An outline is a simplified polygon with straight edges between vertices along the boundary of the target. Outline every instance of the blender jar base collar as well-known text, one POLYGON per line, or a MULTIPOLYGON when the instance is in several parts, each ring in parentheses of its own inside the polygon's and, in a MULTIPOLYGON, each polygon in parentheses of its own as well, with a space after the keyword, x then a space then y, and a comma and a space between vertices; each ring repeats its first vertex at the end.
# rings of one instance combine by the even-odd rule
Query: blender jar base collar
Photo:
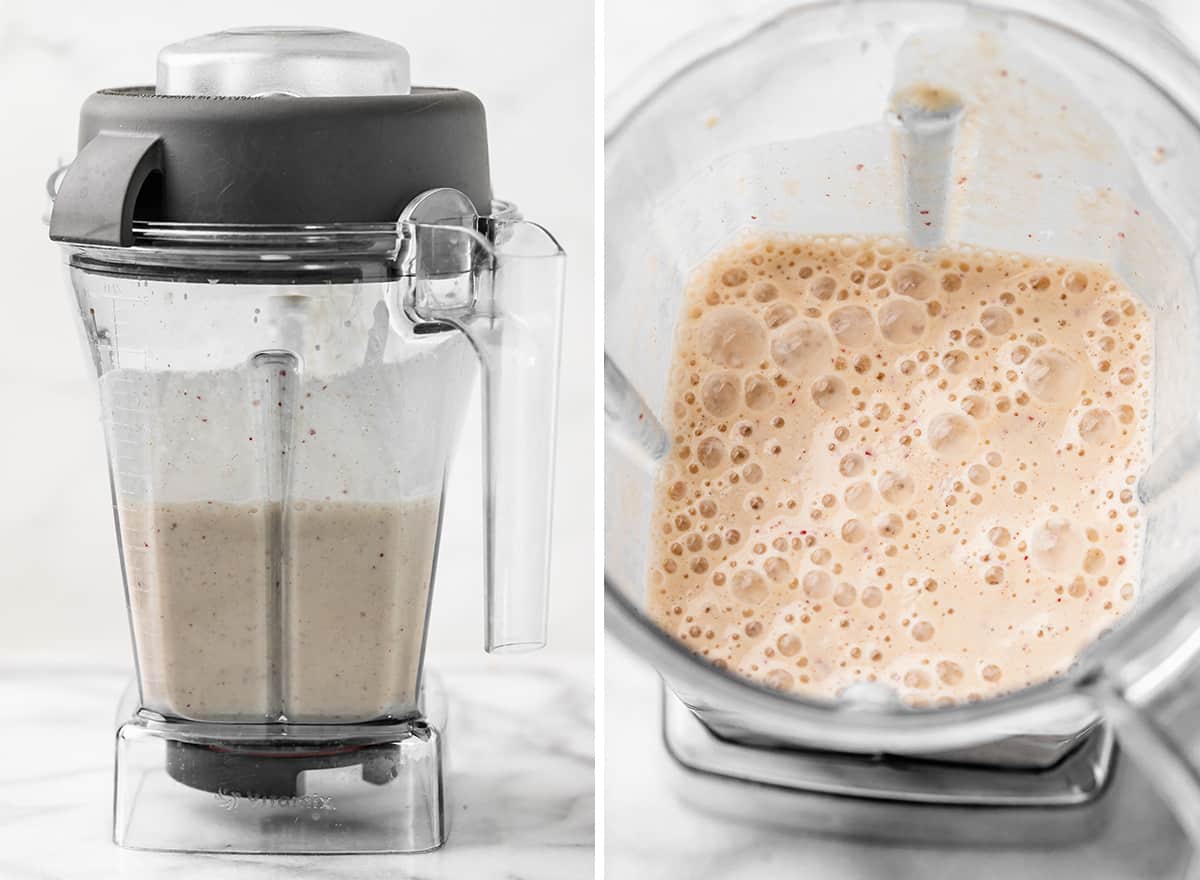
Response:
POLYGON ((1056 842, 1090 832, 1104 808, 1104 794, 1115 767, 1116 751, 1110 729, 1098 724, 1062 761, 1046 769, 1019 769, 907 759, 883 755, 867 756, 752 745, 720 738, 664 686, 662 699, 664 744, 671 758, 676 792, 694 806, 807 830, 861 834, 879 838, 942 843, 952 840, 1004 843, 1043 839, 1056 842))
POLYGON ((439 689, 427 679, 421 702, 425 714, 407 721, 325 725, 221 724, 152 719, 138 713, 128 696, 122 703, 116 741, 116 781, 113 842, 129 849, 184 852, 294 854, 340 853, 420 853, 440 848, 448 836, 444 783, 445 709, 439 689))

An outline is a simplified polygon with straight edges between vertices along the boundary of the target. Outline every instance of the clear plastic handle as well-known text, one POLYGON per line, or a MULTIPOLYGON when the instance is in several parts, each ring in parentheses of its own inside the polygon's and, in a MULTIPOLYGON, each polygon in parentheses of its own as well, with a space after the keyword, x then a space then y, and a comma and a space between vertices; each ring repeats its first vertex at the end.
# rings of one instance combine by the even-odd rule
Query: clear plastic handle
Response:
POLYGON ((488 652, 531 650, 545 645, 560 337, 565 254, 546 229, 518 218, 479 218, 467 197, 454 189, 438 189, 419 196, 404 210, 399 223, 400 243, 397 259, 404 277, 404 309, 412 321, 454 326, 469 338, 480 360, 482 389, 486 613, 485 648, 488 652))
MULTIPOLYGON (((1092 699, 1117 736, 1118 743, 1156 789, 1191 840, 1192 855, 1186 876, 1191 880, 1200 879, 1200 705, 1196 684, 1200 679, 1200 551, 1194 548, 1153 594, 1144 596, 1135 618, 1116 629, 1095 645, 1098 662, 1089 663, 1087 654, 1080 661, 1088 671, 1079 679, 1080 689, 1092 699)), ((1162 503, 1162 497, 1178 485, 1167 473, 1183 474, 1187 449, 1196 452, 1195 437, 1187 431, 1165 447, 1139 482, 1139 492, 1149 512, 1162 503)))

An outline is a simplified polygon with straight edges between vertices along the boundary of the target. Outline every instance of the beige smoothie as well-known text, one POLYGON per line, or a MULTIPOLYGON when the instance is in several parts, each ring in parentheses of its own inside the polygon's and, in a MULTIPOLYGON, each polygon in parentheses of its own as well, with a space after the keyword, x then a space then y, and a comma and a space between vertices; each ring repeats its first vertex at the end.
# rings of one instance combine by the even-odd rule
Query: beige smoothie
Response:
POLYGON ((279 505, 200 502, 125 505, 120 514, 134 634, 145 705, 166 714, 204 720, 274 720, 282 714, 292 721, 366 720, 406 714, 415 706, 440 502, 437 497, 390 503, 295 501, 282 511, 279 505), (283 536, 278 545, 269 537, 277 532, 283 536))
POLYGON ((698 269, 686 290, 666 407, 674 444, 656 489, 655 540, 647 594, 650 612, 663 628, 713 663, 783 690, 831 698, 857 682, 884 682, 912 705, 951 704, 1018 689, 1057 675, 1131 606, 1137 596, 1142 519, 1134 485, 1147 455, 1152 351, 1149 316, 1107 267, 962 247, 920 253, 891 238, 749 237, 698 269))

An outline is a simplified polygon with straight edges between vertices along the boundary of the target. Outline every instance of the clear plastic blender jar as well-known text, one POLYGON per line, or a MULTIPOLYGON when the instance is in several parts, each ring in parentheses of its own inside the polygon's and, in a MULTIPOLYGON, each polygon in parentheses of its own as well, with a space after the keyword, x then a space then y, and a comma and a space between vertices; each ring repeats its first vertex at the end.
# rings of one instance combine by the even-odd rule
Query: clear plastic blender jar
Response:
POLYGON ((672 755, 691 771, 810 793, 837 794, 912 804, 1059 808, 1087 803, 1103 792, 1113 758, 1111 736, 1160 783, 1195 837, 1198 790, 1186 729, 1175 724, 1192 679, 1196 649, 1195 465, 1197 458, 1196 414, 1190 391, 1200 376, 1193 246, 1200 194, 1191 170, 1200 152, 1200 71, 1194 59, 1145 8, 1124 2, 861 2, 776 4, 757 16, 720 22, 673 48, 610 100, 606 142, 606 611, 608 628, 653 662, 669 687, 665 732, 672 755), (1155 323, 1153 453, 1138 487, 1148 521, 1139 598, 1133 611, 1059 678, 997 699, 943 709, 909 709, 848 699, 825 701, 785 695, 723 672, 698 658, 657 627, 643 609, 655 481, 671 436, 664 405, 678 313, 687 277, 705 258, 747 230, 822 235, 890 235, 926 248, 943 241, 1107 263, 1141 296, 1155 323), (955 98, 941 107, 912 106, 905 97, 928 86, 955 98))
POLYGON ((118 735, 115 839, 134 848, 228 851, 421 851, 445 841, 442 709, 422 673, 447 470, 479 363, 484 407, 486 650, 537 648, 544 643, 563 253, 551 235, 491 196, 483 108, 469 92, 410 86, 408 54, 402 47, 357 34, 307 29, 246 29, 196 38, 162 50, 156 86, 105 90, 90 97, 82 112, 79 156, 56 180, 50 237, 61 243, 88 350, 97 373, 138 682, 118 735))

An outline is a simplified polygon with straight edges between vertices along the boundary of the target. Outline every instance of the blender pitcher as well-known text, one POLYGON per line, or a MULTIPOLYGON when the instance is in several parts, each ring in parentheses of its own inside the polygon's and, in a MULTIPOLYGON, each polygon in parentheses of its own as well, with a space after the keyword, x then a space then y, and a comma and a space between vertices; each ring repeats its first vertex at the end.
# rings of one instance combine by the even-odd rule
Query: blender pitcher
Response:
POLYGON ((443 775, 445 719, 437 689, 422 673, 446 473, 479 361, 484 405, 485 647, 489 652, 540 647, 544 642, 563 253, 549 234, 491 196, 483 107, 467 91, 410 86, 408 52, 383 40, 334 30, 254 28, 197 37, 161 50, 156 86, 107 89, 90 96, 82 108, 78 157, 53 179, 50 238, 61 243, 87 346, 97 373, 137 675, 118 733, 114 840, 136 848, 260 852, 424 851, 446 839, 443 775))
POLYGON ((820 796, 842 795, 838 803, 921 806, 854 823, 854 834, 963 834, 964 823, 1025 811, 1052 840, 1103 793, 1119 746, 1151 775, 1195 840, 1200 826, 1196 709, 1198 558, 1193 535, 1200 509, 1195 479, 1200 450, 1194 390, 1200 378, 1199 313, 1194 244, 1200 216, 1200 187, 1193 172, 1200 157, 1200 66, 1146 8, 1127 2, 992 2, 848 0, 774 5, 757 16, 723 21, 677 45, 610 100, 606 140, 606 616, 608 628, 648 659, 663 676, 666 746, 684 777, 704 784, 747 782, 745 798, 707 796, 708 808, 841 830, 820 796), (1132 609, 1061 677, 1005 696, 947 708, 916 709, 857 692, 829 701, 783 694, 713 667, 666 633, 644 612, 654 494, 672 434, 666 395, 677 321, 688 274, 746 230, 819 235, 885 235, 928 248, 944 242, 1108 263, 1142 299, 1153 317, 1156 358, 1150 463, 1138 486, 1147 525, 1139 592, 1132 609), (922 105, 909 96, 927 87, 947 99, 922 105))

